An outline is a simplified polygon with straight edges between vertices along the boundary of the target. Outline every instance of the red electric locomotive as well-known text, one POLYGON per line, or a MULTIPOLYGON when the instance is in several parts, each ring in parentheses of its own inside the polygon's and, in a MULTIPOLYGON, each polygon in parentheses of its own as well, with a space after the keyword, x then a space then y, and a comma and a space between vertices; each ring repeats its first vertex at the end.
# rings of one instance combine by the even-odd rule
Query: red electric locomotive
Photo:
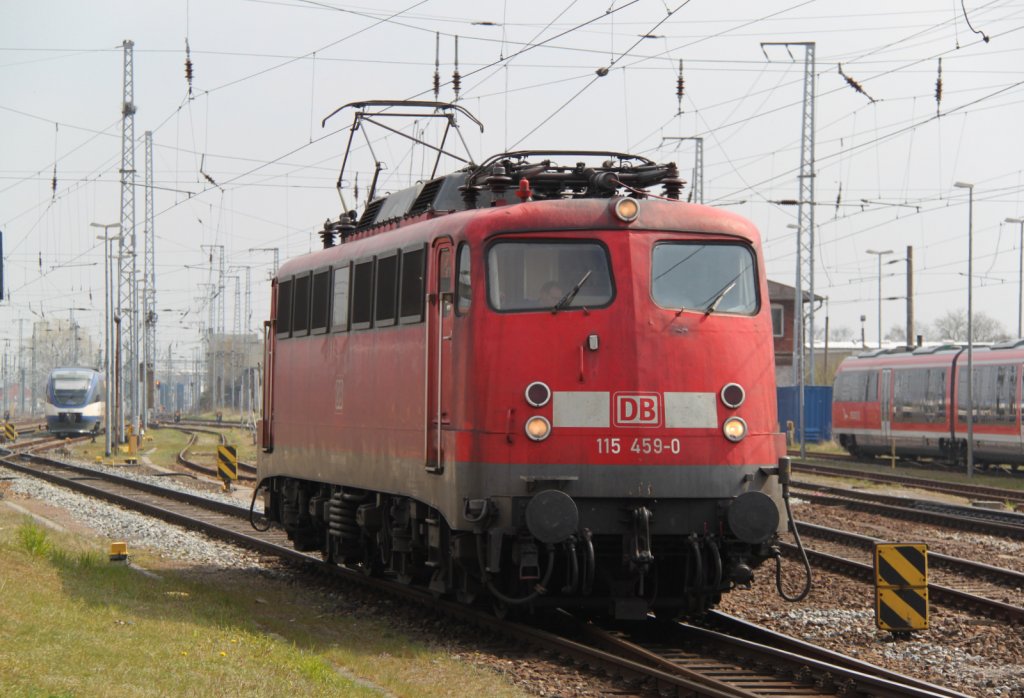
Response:
MULTIPOLYGON (((910 352, 901 350, 872 352, 845 359, 837 371, 833 394, 833 431, 840 444, 852 454, 885 455, 892 453, 905 458, 929 457, 955 464, 965 463, 967 448, 967 352, 965 346, 924 347, 910 352)), ((973 352, 973 405, 974 461, 978 464, 1024 464, 1020 408, 1022 404, 1021 379, 1024 370, 1024 342, 1018 340, 990 347, 974 347, 973 352)))
POLYGON ((324 226, 324 248, 283 264, 273 282, 271 318, 266 325, 265 387, 258 482, 267 518, 282 524, 298 549, 322 551, 325 558, 468 600, 488 597, 498 608, 563 606, 627 618, 703 611, 733 586, 749 584, 755 567, 778 553, 776 542, 790 521, 783 494, 787 473, 776 418, 772 328, 758 232, 746 219, 714 208, 680 202, 677 168, 617 152, 512 152, 372 201, 356 223, 351 215, 324 226), (665 199, 646 191, 661 185, 665 199))

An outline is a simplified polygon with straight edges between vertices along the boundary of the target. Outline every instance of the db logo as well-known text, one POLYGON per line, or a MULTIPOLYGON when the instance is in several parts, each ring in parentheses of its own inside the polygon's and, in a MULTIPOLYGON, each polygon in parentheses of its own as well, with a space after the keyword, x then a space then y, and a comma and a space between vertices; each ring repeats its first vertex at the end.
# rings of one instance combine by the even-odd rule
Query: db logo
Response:
POLYGON ((616 393, 614 403, 614 426, 626 427, 631 426, 657 427, 661 425, 661 396, 657 393, 616 393))

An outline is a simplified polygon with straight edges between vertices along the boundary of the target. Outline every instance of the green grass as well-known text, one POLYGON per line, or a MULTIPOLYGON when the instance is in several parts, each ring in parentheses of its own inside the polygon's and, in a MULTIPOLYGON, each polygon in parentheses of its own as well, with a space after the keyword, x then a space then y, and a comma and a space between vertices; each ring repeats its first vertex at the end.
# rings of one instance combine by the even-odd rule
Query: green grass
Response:
POLYGON ((173 567, 140 551, 131 551, 134 563, 158 572, 159 578, 142 575, 127 565, 108 562, 105 553, 107 542, 65 533, 54 533, 0 505, 0 679, 0 694, 7 696, 211 696, 228 694, 270 696, 377 696, 386 693, 402 696, 466 695, 515 696, 523 694, 493 672, 476 668, 429 642, 409 637, 359 606, 347 607, 344 599, 248 572, 173 567))

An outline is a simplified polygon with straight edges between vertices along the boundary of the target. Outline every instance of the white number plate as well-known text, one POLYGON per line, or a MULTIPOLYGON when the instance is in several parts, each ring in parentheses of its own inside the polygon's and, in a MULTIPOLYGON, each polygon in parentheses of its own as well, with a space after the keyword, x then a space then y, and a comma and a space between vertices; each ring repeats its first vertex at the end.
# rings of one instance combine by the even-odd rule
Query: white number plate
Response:
POLYGON ((657 455, 668 454, 677 455, 681 453, 681 440, 677 438, 641 437, 600 437, 596 439, 597 451, 599 455, 614 455, 622 453, 629 453, 643 455, 657 455))

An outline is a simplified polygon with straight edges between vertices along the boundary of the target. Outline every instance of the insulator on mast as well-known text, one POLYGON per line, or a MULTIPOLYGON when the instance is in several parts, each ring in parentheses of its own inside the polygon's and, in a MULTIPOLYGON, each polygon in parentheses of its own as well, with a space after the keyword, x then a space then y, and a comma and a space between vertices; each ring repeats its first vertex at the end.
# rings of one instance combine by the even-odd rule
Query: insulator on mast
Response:
POLYGON ((685 91, 685 81, 683 75, 683 62, 680 58, 679 65, 679 69, 676 84, 676 91, 678 107, 677 114, 683 114, 682 106, 682 102, 685 91))
POLYGON ((190 48, 187 36, 185 40, 186 50, 185 71, 185 75, 188 86, 188 95, 191 100, 193 93, 192 85, 193 79, 193 65, 190 56, 190 48))
POLYGON ((439 49, 440 37, 439 32, 436 33, 435 52, 435 71, 433 77, 433 92, 435 101, 437 101, 439 97, 440 82, 439 67, 439 49))
POLYGON ((838 63, 838 72, 845 80, 847 84, 857 92, 862 94, 870 100, 873 104, 876 100, 866 93, 861 84, 846 74, 845 73, 842 68, 841 63, 838 63))
POLYGON ((458 69, 458 37, 456 34, 455 39, 455 59, 454 63, 455 67, 452 77, 453 89, 455 97, 454 101, 458 101, 461 85, 461 76, 458 69))
POLYGON ((938 70, 935 88, 936 111, 937 117, 940 113, 940 107, 942 96, 942 72, 941 57, 938 58, 938 70))

